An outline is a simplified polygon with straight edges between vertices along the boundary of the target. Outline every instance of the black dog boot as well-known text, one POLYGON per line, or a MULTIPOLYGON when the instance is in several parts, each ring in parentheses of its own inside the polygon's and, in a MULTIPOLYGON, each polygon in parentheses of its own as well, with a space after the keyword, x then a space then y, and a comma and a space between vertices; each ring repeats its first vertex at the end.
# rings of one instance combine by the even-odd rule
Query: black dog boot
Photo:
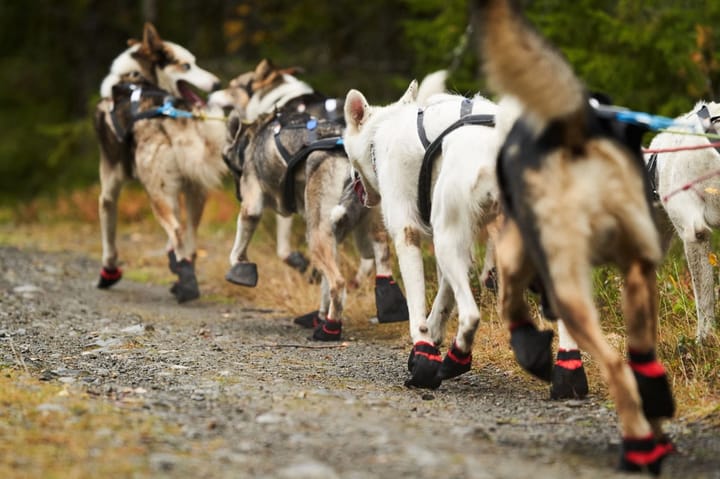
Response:
POLYGON ((324 321, 320 316, 317 310, 300 316, 293 319, 294 324, 296 324, 304 328, 309 329, 315 329, 319 325, 323 323, 324 321))
POLYGON ((176 298, 179 304, 196 299, 200 296, 199 288, 195 272, 193 263, 184 259, 178 262, 177 261, 176 269, 179 279, 172 287, 170 291, 176 298))
POLYGON ((440 386, 442 379, 439 374, 442 363, 440 352, 436 347, 429 343, 421 341, 415 344, 411 350, 408 362, 408 368, 411 374, 411 378, 405 381, 405 386, 429 389, 435 389, 440 386))
POLYGON ((392 276, 377 276, 375 282, 375 297, 377 312, 378 323, 388 323, 404 321, 408 321, 409 315, 406 299, 403 294, 398 284, 393 280, 392 276))
POLYGON ((340 320, 334 320, 328 319, 317 325, 310 339, 318 341, 341 341, 342 323, 340 320))
POLYGON ((177 258, 174 251, 172 249, 167 252, 168 260, 168 266, 170 271, 175 274, 178 274, 177 266, 178 264, 177 258))
POLYGON ((552 378, 550 395, 551 399, 578 399, 585 398, 588 393, 588 386, 587 379, 581 357, 580 350, 559 350, 552 373, 552 378))
POLYGON ((521 367, 538 378, 548 382, 551 382, 553 365, 552 356, 552 340, 554 334, 552 330, 539 331, 533 324, 527 322, 511 326, 510 342, 516 358, 521 367))
POLYGON ((457 348, 455 341, 454 340, 451 347, 447 352, 440 369, 439 374, 442 380, 453 378, 471 370, 472 356, 472 352, 464 353, 457 348))
POLYGON ((100 274, 100 278, 97 287, 100 289, 107 289, 119 281, 122 277, 122 271, 119 267, 112 268, 108 268, 102 267, 100 274))
POLYGON ((231 283, 243 286, 254 287, 257 285, 258 278, 257 265, 251 262, 239 262, 234 264, 228 272, 225 277, 226 280, 231 283))
POLYGON ((288 257, 284 259, 284 262, 301 273, 305 273, 310 263, 308 259, 299 251, 293 251, 288 257))
POLYGON ((652 474, 656 476, 660 475, 662 462, 665 458, 675 450, 672 444, 669 440, 656 441, 651 434, 647 437, 638 439, 628 438, 623 438, 619 470, 629 472, 640 472, 646 469, 652 474))
POLYGON ((665 418, 673 417, 675 410, 675 406, 671 390, 664 367, 656 358, 654 350, 646 353, 641 353, 629 350, 629 364, 635 376, 642 402, 644 415, 647 419, 665 418))
POLYGON ((496 267, 492 267, 488 273, 487 277, 484 279, 483 284, 486 289, 495 293, 497 292, 498 285, 497 272, 496 267))

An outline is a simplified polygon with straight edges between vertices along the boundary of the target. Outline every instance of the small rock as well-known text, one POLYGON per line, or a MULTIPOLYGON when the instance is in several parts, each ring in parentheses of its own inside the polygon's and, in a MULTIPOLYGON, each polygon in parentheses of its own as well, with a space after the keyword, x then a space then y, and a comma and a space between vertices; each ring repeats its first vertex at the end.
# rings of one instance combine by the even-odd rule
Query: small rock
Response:
POLYGON ((297 479, 332 479, 341 477, 334 471, 334 469, 326 464, 312 461, 314 462, 304 462, 288 466, 278 471, 278 478, 297 479))

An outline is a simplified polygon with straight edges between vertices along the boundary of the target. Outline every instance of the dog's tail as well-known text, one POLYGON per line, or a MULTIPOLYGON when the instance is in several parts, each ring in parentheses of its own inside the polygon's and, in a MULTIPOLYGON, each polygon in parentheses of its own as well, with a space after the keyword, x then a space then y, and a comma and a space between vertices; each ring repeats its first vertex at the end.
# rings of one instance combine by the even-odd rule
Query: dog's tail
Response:
POLYGON ((575 121, 574 117, 585 110, 587 103, 583 86, 561 54, 537 33, 524 17, 514 0, 473 0, 472 21, 478 43, 478 50, 481 54, 483 67, 489 86, 498 93, 517 97, 531 118, 543 125, 554 119, 575 121))
POLYGON ((425 105, 429 97, 435 94, 446 92, 446 85, 448 74, 447 70, 438 70, 427 75, 423 78, 418 88, 417 100, 416 100, 419 105, 425 105))

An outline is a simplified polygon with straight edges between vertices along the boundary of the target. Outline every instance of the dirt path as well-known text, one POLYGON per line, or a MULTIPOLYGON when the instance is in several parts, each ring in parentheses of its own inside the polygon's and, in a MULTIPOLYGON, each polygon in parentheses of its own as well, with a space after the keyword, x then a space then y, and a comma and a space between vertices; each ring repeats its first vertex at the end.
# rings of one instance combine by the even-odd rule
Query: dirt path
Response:
MULTIPOLYGON (((401 386, 406 374, 407 345, 395 336, 370 341, 357 334, 340 347, 313 343, 282 314, 203 300, 182 307, 174 303, 166 287, 122 281, 111 292, 94 289, 97 262, 75 253, 45 253, 0 246, 0 365, 22 365, 43 379, 73 383, 94 395, 113 401, 130 396, 135 410, 178 426, 181 433, 149 461, 156 475, 219 477, 363 478, 367 477, 570 478, 612 477, 619 447, 614 411, 596 397, 584 401, 548 402, 545 388, 488 365, 442 385, 436 392, 409 390, 401 386), (203 454, 186 454, 199 444, 206 449, 203 454)), ((704 424, 677 421, 669 426, 681 451, 666 462, 665 477, 720 478, 720 433, 704 424)))

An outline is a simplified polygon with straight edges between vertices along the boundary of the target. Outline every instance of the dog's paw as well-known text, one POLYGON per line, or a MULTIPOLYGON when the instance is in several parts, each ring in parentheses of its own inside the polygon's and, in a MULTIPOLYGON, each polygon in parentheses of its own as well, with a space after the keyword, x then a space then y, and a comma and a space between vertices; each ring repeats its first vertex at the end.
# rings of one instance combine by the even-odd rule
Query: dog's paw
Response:
POLYGON ((440 352, 436 347, 429 343, 425 342, 418 342, 413 346, 408 363, 408 367, 412 376, 405 382, 405 386, 429 389, 435 389, 440 386, 442 379, 439 375, 440 368, 442 364, 440 352))
POLYGON ((100 277, 97 286, 100 289, 107 289, 119 281, 122 277, 122 270, 119 268, 107 268, 103 267, 100 273, 100 277))
POLYGON ((510 342, 516 358, 521 367, 538 378, 548 382, 551 382, 553 365, 552 356, 552 347, 553 331, 549 330, 540 331, 533 324, 525 323, 514 327, 511 331, 510 342))
POLYGON ((284 259, 285 263, 301 273, 305 273, 310 263, 308 259, 299 251, 293 251, 288 257, 284 259))
POLYGON ((674 451, 674 446, 667 438, 658 441, 651 435, 645 438, 636 439, 630 438, 623 438, 620 462, 618 467, 621 471, 630 472, 641 472, 645 469, 652 474, 656 476, 660 475, 662 462, 666 457, 674 451))
POLYGON ((239 262, 234 264, 225 277, 226 280, 231 283, 243 286, 254 287, 257 285, 258 277, 257 266, 255 263, 247 262, 239 262))
POLYGON ((579 350, 569 350, 567 351, 558 351, 557 358, 552 373, 552 377, 550 395, 551 399, 578 399, 585 398, 588 393, 588 385, 586 375, 579 350))
POLYGON ((309 339, 317 341, 341 341, 342 326, 342 322, 338 320, 330 320, 328 319, 317 325, 313 332, 313 334, 309 339))
POLYGON ((200 294, 199 288, 193 265, 194 264, 187 260, 183 260, 176 263, 176 271, 179 277, 178 281, 174 283, 170 290, 170 291, 175 297, 179 304, 199 298, 200 294))
POLYGON ((375 295, 378 323, 389 323, 409 320, 409 316, 406 299, 397 283, 391 277, 376 277, 375 288, 375 295))
POLYGON ((293 323, 307 329, 314 329, 325 321, 319 316, 319 311, 316 310, 306 314, 297 317, 293 319, 293 323))
POLYGON ((653 419, 673 416, 675 411, 675 406, 672 393, 665 370, 661 363, 656 359, 654 350, 643 354, 630 351, 629 356, 629 363, 637 382, 639 391, 641 397, 644 415, 649 419, 653 419))
POLYGON ((439 371, 439 375, 442 380, 453 378, 465 373, 471 369, 472 363, 472 352, 464 353, 458 349, 455 342, 453 342, 452 346, 447 352, 439 371))

